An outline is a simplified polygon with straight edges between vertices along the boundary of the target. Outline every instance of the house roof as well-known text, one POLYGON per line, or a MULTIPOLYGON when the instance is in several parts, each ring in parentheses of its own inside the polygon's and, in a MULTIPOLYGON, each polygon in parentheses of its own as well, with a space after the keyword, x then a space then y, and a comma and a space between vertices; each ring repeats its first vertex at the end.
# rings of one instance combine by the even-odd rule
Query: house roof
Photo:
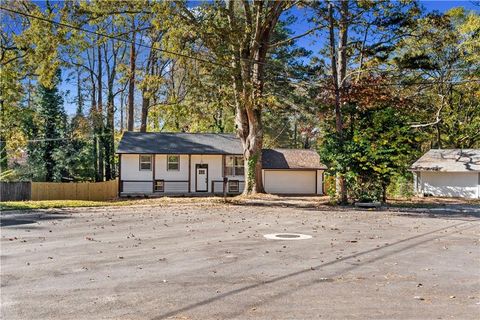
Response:
POLYGON ((116 153, 145 154, 236 154, 243 154, 242 146, 240 141, 235 135, 231 134, 203 133, 151 133, 131 132, 124 133, 116 153))
POLYGON ((320 158, 318 154, 315 150, 301 149, 264 149, 262 153, 262 168, 265 169, 326 169, 326 166, 320 162, 320 158))
MULTIPOLYGON (((226 154, 239 155, 243 154, 243 150, 240 139, 232 134, 202 133, 155 133, 125 132, 122 137, 117 150, 117 154, 226 154)), ((262 165, 264 169, 327 169, 320 161, 320 158, 317 152, 313 150, 299 149, 264 149, 262 153, 262 165)))
POLYGON ((480 149, 431 149, 413 164, 410 168, 411 171, 426 171, 449 172, 480 172, 480 149))

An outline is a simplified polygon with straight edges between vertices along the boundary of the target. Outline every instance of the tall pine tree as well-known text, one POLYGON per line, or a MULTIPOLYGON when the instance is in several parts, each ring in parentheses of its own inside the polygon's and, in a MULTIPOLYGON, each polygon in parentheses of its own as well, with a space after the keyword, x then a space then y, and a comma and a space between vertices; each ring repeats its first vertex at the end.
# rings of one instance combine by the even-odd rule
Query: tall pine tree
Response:
POLYGON ((38 140, 37 148, 41 149, 40 153, 44 164, 45 172, 45 181, 51 181, 60 180, 62 175, 62 170, 59 164, 58 154, 61 154, 61 147, 63 143, 60 139, 64 138, 66 120, 66 116, 63 104, 63 99, 59 91, 58 86, 61 80, 61 71, 57 69, 56 75, 50 87, 40 84, 38 89, 39 99, 38 112, 40 123, 39 131, 41 135, 38 140))

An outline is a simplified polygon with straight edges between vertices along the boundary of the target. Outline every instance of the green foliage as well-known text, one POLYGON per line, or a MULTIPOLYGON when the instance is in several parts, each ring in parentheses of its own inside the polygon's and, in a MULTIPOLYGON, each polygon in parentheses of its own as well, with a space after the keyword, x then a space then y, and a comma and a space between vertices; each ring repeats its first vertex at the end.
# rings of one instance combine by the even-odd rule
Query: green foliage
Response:
MULTIPOLYGON (((6 13, 1 23, 0 136, 0 168, 4 179, 59 180, 63 178, 82 180, 103 179, 104 173, 98 166, 113 163, 113 137, 119 138, 124 128, 113 120, 124 119, 125 93, 131 75, 129 41, 138 42, 135 70, 135 105, 140 106, 139 97, 149 99, 147 131, 234 132, 240 128, 235 116, 244 107, 260 115, 264 147, 309 148, 321 144, 322 160, 330 166, 331 174, 346 177, 351 197, 358 199, 379 199, 388 184, 388 194, 409 196, 410 176, 405 169, 417 156, 431 147, 454 148, 480 148, 480 69, 480 19, 477 12, 456 8, 444 13, 422 14, 416 1, 349 1, 347 55, 346 86, 341 98, 344 127, 342 138, 334 134, 330 52, 325 48, 314 54, 296 44, 291 27, 299 23, 289 9, 283 13, 268 41, 272 46, 266 49, 263 81, 253 80, 252 48, 265 43, 253 38, 255 29, 247 20, 246 11, 258 12, 258 19, 264 19, 277 2, 227 1, 204 2, 193 5, 184 1, 117 1, 83 1, 49 2, 42 5, 33 1, 11 2, 3 5, 43 18, 70 24, 114 37, 104 37, 18 14, 6 13), (60 85, 68 85, 69 71, 77 74, 78 90, 75 98, 79 112, 69 119, 63 110, 60 85), (60 68, 65 76, 61 84, 57 73, 60 68), (148 44, 162 50, 148 49, 148 44), (417 124, 426 124, 417 128, 410 127, 417 124)), ((303 4, 307 20, 318 28, 313 36, 328 37, 326 1, 316 1, 303 4)), ((333 2, 336 38, 340 33, 340 2, 333 2)), ((251 177, 254 158, 247 163, 247 177, 251 177)), ((335 51, 339 53, 340 42, 337 38, 335 51)))
POLYGON ((58 70, 50 88, 40 84, 38 87, 38 103, 35 114, 24 129, 27 135, 31 141, 28 145, 28 151, 30 172, 30 176, 33 180, 48 181, 60 181, 65 172, 65 156, 64 141, 66 130, 66 115, 63 106, 63 99, 58 89, 60 81, 60 71, 58 70))
POLYGON ((32 210, 39 209, 62 208, 89 207, 119 206, 131 205, 132 203, 128 201, 117 202, 103 201, 69 200, 48 200, 43 201, 12 201, 2 202, 0 205, 0 210, 32 210))
MULTIPOLYGON (((412 106, 417 117, 415 122, 419 124, 426 124, 420 128, 429 135, 428 145, 440 148, 478 148, 480 144, 480 86, 477 80, 480 74, 480 18, 477 12, 469 12, 462 8, 455 8, 443 14, 430 14, 417 21, 417 27, 413 32, 413 37, 407 37, 399 45, 393 61, 397 67, 406 70, 404 82, 427 81, 433 84, 425 88, 412 87, 412 92, 418 97, 412 106)), ((409 92, 407 88, 405 95, 409 92)))
POLYGON ((247 184, 249 189, 248 190, 249 192, 252 191, 252 186, 255 181, 255 179, 256 165, 259 158, 259 154, 257 153, 253 155, 246 161, 247 169, 247 176, 246 178, 248 182, 247 184))
POLYGON ((364 111, 356 114, 350 129, 345 132, 345 136, 341 139, 334 133, 326 133, 323 143, 319 151, 323 162, 329 167, 329 172, 334 175, 339 174, 344 174, 346 178, 351 197, 356 200, 378 200, 382 198, 382 193, 389 184, 393 176, 405 174, 408 167, 418 154, 417 148, 421 137, 407 125, 410 118, 403 115, 398 111, 390 107, 382 109, 364 111))
POLYGON ((413 178, 411 173, 401 175, 403 174, 396 175, 392 177, 391 182, 387 189, 387 193, 389 197, 400 198, 410 198, 414 196, 413 189, 413 178))

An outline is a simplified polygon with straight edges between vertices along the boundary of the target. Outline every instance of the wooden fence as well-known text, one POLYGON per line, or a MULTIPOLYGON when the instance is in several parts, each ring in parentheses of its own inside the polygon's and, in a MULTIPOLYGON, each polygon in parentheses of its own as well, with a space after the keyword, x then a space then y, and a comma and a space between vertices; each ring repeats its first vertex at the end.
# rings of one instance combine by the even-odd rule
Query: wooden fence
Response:
POLYGON ((29 200, 31 197, 31 182, 0 182, 0 201, 18 201, 29 200))
POLYGON ((117 197, 118 191, 118 179, 105 182, 55 183, 51 182, 0 182, 0 201, 14 201, 37 200, 85 200, 98 201, 109 200, 117 197))
POLYGON ((118 191, 118 180, 110 180, 112 181, 100 182, 90 182, 68 183, 36 182, 32 182, 31 195, 31 200, 87 200, 96 201, 109 200, 117 197, 118 191))

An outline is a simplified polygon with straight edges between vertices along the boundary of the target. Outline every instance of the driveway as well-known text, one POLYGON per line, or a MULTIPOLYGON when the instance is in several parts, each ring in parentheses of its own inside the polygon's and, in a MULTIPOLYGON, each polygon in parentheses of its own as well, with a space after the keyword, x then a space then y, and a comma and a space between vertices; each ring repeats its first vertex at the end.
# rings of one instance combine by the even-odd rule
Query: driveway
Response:
POLYGON ((449 213, 424 212, 361 211, 323 206, 313 207, 272 203, 266 206, 253 203, 241 205, 212 204, 207 203, 158 205, 2 213, 1 244, 1 319, 348 319, 478 319, 480 312, 480 218, 468 211, 449 213), (266 240, 263 234, 291 232, 312 235, 308 240, 266 240))

